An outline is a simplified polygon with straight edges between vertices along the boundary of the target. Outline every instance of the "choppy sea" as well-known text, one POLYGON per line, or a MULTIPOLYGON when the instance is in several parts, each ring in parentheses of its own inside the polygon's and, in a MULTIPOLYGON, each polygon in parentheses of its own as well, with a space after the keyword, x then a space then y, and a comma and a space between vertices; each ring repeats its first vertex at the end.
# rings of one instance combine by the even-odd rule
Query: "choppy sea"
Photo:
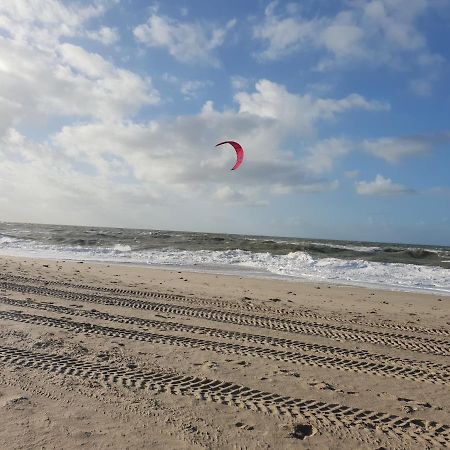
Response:
POLYGON ((181 268, 197 271, 263 277, 293 279, 351 285, 367 286, 397 290, 431 292, 450 295, 450 247, 367 242, 326 240, 279 237, 137 229, 90 227, 10 223, 0 222, 0 254, 7 255, 145 265, 154 267, 181 268))

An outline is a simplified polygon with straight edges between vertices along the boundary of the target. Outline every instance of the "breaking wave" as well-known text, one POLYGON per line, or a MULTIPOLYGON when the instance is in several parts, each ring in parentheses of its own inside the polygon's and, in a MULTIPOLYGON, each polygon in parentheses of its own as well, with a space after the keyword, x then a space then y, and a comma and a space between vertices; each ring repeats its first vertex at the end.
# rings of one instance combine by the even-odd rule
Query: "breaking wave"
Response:
MULTIPOLYGON (((210 271, 224 273, 238 273, 243 276, 282 277, 301 280, 376 287, 403 290, 414 290, 434 292, 450 295, 450 270, 439 266, 387 262, 369 261, 364 258, 353 258, 319 257, 304 251, 294 251, 284 254, 278 254, 268 251, 261 252, 239 249, 213 250, 206 249, 190 250, 169 247, 135 250, 131 245, 118 242, 108 246, 92 246, 77 242, 73 245, 61 244, 51 244, 29 239, 19 239, 0 234, 0 254, 14 256, 26 256, 57 259, 78 260, 146 265, 156 267, 182 267, 198 271, 210 271)), ((427 257, 428 250, 407 248, 400 250, 418 258, 427 257)), ((360 252, 366 254, 369 249, 366 248, 360 252)), ((375 247, 370 249, 372 253, 377 251, 375 247)))

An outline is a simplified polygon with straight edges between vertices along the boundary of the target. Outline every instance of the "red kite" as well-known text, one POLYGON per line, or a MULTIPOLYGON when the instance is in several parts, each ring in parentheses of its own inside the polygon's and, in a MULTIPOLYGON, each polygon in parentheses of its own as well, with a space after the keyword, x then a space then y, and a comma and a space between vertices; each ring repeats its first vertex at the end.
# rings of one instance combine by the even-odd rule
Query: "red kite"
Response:
POLYGON ((240 166, 243 161, 244 155, 244 151, 240 144, 236 142, 232 141, 225 141, 217 144, 216 147, 226 143, 231 144, 234 148, 236 152, 237 158, 236 162, 232 169, 230 170, 234 170, 236 169, 240 166))

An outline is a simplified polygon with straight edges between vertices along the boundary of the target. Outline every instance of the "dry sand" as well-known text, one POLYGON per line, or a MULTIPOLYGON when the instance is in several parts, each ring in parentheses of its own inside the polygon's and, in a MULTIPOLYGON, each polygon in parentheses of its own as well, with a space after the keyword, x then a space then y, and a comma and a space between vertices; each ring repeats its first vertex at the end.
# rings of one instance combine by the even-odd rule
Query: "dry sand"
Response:
POLYGON ((450 446, 450 357, 450 297, 319 284, 255 279, 114 265, 4 257, 0 257, 0 449, 106 449, 235 449, 276 449, 437 448, 450 446))

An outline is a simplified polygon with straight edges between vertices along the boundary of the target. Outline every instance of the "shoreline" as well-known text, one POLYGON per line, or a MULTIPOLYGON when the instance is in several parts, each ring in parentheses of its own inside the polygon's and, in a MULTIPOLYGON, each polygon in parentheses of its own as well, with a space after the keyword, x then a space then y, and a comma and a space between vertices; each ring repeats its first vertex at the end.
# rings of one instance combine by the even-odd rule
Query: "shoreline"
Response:
POLYGON ((169 264, 163 265, 115 260, 86 259, 55 256, 56 257, 21 255, 12 255, 0 253, 0 258, 16 258, 35 259, 47 261, 70 261, 75 262, 82 261, 86 263, 100 265, 114 265, 128 267, 133 267, 146 268, 150 270, 179 271, 190 273, 210 274, 217 275, 234 277, 251 278, 263 280, 275 280, 292 283, 330 284, 336 287, 349 288, 358 288, 373 289, 381 291, 410 293, 432 295, 450 297, 450 291, 423 287, 417 288, 386 284, 355 281, 330 280, 310 277, 301 278, 297 276, 280 274, 261 269, 257 270, 247 266, 218 265, 214 266, 202 265, 198 264, 184 265, 169 264))
POLYGON ((270 298, 286 297, 288 300, 280 302, 286 306, 294 306, 307 305, 311 307, 332 307, 336 311, 343 307, 352 308, 356 312, 362 309, 365 313, 373 306, 389 321, 389 315, 386 311, 395 306, 397 314, 409 308, 428 310, 430 304, 450 305, 449 297, 440 293, 428 292, 414 292, 384 289, 376 287, 345 285, 322 281, 306 281, 295 279, 279 279, 271 277, 249 277, 239 274, 221 274, 213 272, 191 271, 184 268, 157 268, 146 265, 122 264, 116 262, 108 263, 86 260, 78 260, 17 257, 6 257, 0 254, 0 262, 6 260, 25 267, 34 272, 40 263, 41 269, 37 272, 45 278, 47 270, 52 277, 60 271, 67 277, 94 277, 92 281, 115 285, 117 277, 124 278, 123 282, 131 286, 139 286, 143 280, 153 280, 150 286, 158 292, 165 292, 161 287, 170 284, 170 291, 176 291, 187 296, 200 294, 205 297, 211 297, 209 285, 214 285, 216 290, 213 297, 227 297, 235 301, 239 301, 246 297, 246 292, 253 291, 256 297, 266 303, 273 304, 270 298), (387 297, 390 307, 386 308, 384 302, 387 297), (392 305, 391 300, 397 303, 392 305), (371 305, 376 301, 376 305, 371 305))

